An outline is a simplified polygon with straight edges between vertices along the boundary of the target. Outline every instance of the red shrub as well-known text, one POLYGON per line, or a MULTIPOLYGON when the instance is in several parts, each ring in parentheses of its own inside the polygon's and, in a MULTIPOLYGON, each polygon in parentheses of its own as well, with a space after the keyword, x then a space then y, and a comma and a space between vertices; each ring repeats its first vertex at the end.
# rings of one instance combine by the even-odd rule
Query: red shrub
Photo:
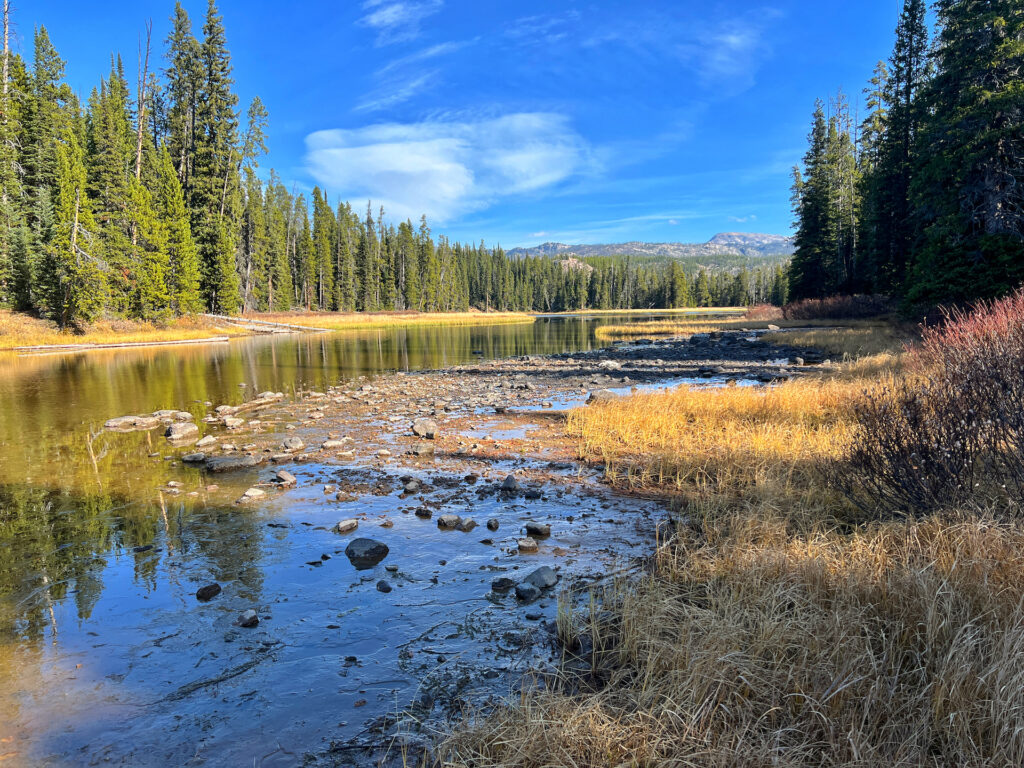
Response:
POLYGON ((783 312, 781 308, 770 304, 760 304, 749 307, 743 316, 743 319, 758 321, 769 321, 778 320, 783 318, 783 312))
POLYGON ((918 360, 926 379, 920 384, 906 383, 895 389, 872 394, 858 411, 859 433, 846 460, 836 467, 837 484, 862 506, 914 513, 963 504, 996 505, 1007 511, 1020 511, 1024 494, 1024 287, 1013 295, 995 302, 977 304, 973 309, 949 311, 942 326, 926 329, 918 360))
POLYGON ((891 313, 895 308, 893 302, 888 297, 877 295, 842 295, 821 299, 807 299, 789 304, 782 308, 785 319, 798 320, 827 319, 859 319, 875 317, 891 313))

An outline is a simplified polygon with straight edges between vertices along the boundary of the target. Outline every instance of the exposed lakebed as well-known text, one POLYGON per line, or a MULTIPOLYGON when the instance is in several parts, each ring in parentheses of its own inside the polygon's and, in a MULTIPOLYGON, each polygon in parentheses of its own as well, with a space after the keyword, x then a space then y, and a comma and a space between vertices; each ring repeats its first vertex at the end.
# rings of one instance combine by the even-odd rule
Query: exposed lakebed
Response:
POLYGON ((668 513, 656 503, 622 497, 600 485, 598 469, 578 466, 553 411, 603 390, 611 397, 636 385, 770 381, 797 372, 782 359, 805 351, 772 347, 738 334, 687 342, 597 346, 366 378, 325 375, 316 389, 298 386, 260 408, 217 416, 213 405, 163 401, 164 407, 190 410, 199 430, 186 441, 168 443, 163 427, 91 435, 88 456, 67 454, 68 481, 4 486, 0 503, 7 516, 1 548, 4 689, 0 720, 13 760, 29 764, 343 765, 374 758, 401 743, 424 744, 455 713, 517 691, 525 673, 546 669, 559 651, 554 634, 558 592, 586 587, 644 562, 668 513), (358 537, 386 544, 387 555, 375 563, 351 562, 345 548, 358 537), (543 566, 552 568, 558 583, 537 593, 512 587, 543 566), (434 440, 414 436, 410 426, 417 418, 436 422, 434 440), (242 455, 251 466, 215 473, 218 462, 242 455), (477 522, 452 529, 438 525, 443 514, 477 522), (204 602, 196 598, 197 589, 216 582, 223 590, 204 602), (530 523, 538 551, 520 547, 530 523), (245 611, 255 611, 256 626, 238 625, 245 611), (357 520, 357 528, 338 533, 340 520, 357 520))

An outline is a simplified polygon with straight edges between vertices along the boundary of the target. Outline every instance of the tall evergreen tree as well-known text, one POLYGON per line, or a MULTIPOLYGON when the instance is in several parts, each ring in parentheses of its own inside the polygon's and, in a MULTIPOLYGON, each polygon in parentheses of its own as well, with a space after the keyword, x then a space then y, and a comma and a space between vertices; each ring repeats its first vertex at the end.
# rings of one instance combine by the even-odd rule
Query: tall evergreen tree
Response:
POLYGON ((937 72, 921 97, 929 118, 922 132, 911 193, 922 231, 909 293, 914 301, 961 300, 1005 293, 1024 279, 1024 34, 1024 10, 1018 0, 939 0, 936 6, 940 30, 934 57, 937 72))

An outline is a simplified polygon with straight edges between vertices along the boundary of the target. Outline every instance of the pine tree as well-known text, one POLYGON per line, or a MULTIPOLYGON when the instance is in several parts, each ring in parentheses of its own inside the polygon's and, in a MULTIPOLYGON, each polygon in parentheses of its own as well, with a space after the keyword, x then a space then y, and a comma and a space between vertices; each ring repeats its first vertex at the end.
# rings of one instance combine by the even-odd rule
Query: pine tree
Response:
POLYGON ((28 232, 25 216, 21 175, 23 120, 26 100, 29 96, 28 78, 21 60, 10 48, 11 11, 10 0, 3 0, 3 41, 2 84, 0 88, 0 307, 13 308, 28 304, 28 232))
POLYGON ((232 92, 231 66, 222 19, 213 0, 209 0, 199 55, 202 72, 195 144, 193 182, 189 202, 192 218, 192 230, 200 260, 204 298, 211 311, 232 314, 240 309, 239 276, 234 266, 240 202, 238 175, 238 164, 241 160, 238 138, 237 96, 232 92))
POLYGON ((56 162, 53 236, 46 246, 35 280, 39 290, 40 308, 63 328, 77 327, 94 319, 103 308, 106 286, 102 263, 87 250, 96 243, 96 230, 86 196, 86 173, 78 137, 69 123, 56 145, 56 162))
POLYGON ((937 73, 922 94, 922 108, 929 117, 920 137, 911 193, 922 232, 909 291, 911 300, 920 302, 953 301, 1004 294, 1024 279, 1024 110, 1024 81, 1020 72, 1024 56, 1024 12, 1018 0, 995 0, 983 3, 964 0, 939 0, 936 8, 941 29, 934 54, 937 73))
POLYGON ((167 281, 170 310, 180 314, 195 314, 203 311, 198 260, 190 229, 189 218, 173 158, 165 145, 160 151, 158 158, 155 206, 166 233, 166 247, 168 258, 167 281))
MULTIPOLYGON (((166 41, 168 46, 167 58, 169 65, 166 71, 168 108, 167 115, 168 146, 175 164, 185 199, 190 201, 192 193, 194 163, 197 137, 200 90, 203 78, 199 43, 193 35, 191 21, 181 2, 176 2, 172 21, 172 30, 166 41)), ((159 132, 155 130, 153 135, 159 138, 159 132)))

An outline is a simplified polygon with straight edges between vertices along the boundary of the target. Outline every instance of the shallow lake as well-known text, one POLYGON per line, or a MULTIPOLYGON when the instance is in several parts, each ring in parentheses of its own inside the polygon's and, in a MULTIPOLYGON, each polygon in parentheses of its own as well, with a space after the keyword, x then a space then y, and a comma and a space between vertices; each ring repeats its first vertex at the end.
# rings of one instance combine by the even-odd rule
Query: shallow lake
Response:
MULTIPOLYGON (((229 343, 0 359, 0 759, 15 765, 249 765, 348 764, 352 745, 376 743, 398 717, 414 717, 428 729, 467 702, 513 692, 524 672, 547 660, 552 648, 533 644, 539 621, 554 624, 557 603, 553 592, 534 605, 531 619, 513 597, 490 591, 491 580, 548 564, 559 566, 562 585, 597 579, 649 551, 660 508, 619 498, 571 480, 575 470, 551 471, 541 499, 503 499, 496 487, 509 469, 541 469, 523 461, 482 469, 478 484, 465 481, 463 464, 442 461, 426 470, 383 469, 358 461, 347 467, 309 462, 293 467, 299 486, 267 503, 241 508, 186 496, 158 499, 153 490, 172 476, 194 485, 205 482, 196 472, 172 467, 160 432, 120 434, 101 431, 105 419, 171 407, 206 414, 206 404, 239 403, 266 389, 292 395, 390 371, 431 370, 482 359, 578 351, 606 346, 594 336, 595 328, 627 317, 541 317, 534 324, 400 329, 237 339, 229 343), (387 542, 390 556, 373 568, 358 571, 344 555, 345 540, 330 527, 357 511, 369 535, 387 542), (445 531, 412 512, 424 503, 434 509, 498 521, 498 533, 445 531), (529 518, 552 523, 552 535, 527 562, 503 550, 529 518), (342 504, 321 489, 338 481, 357 484, 351 500, 342 504), (224 585, 224 594, 206 604, 195 600, 196 587, 213 580, 224 585), (261 615, 259 627, 242 630, 233 621, 247 607, 261 615), (408 499, 400 474, 421 480, 424 489, 408 499), (369 527, 376 519, 392 521, 389 528, 369 527)), ((230 481, 243 486, 261 474, 254 470, 230 481)))

